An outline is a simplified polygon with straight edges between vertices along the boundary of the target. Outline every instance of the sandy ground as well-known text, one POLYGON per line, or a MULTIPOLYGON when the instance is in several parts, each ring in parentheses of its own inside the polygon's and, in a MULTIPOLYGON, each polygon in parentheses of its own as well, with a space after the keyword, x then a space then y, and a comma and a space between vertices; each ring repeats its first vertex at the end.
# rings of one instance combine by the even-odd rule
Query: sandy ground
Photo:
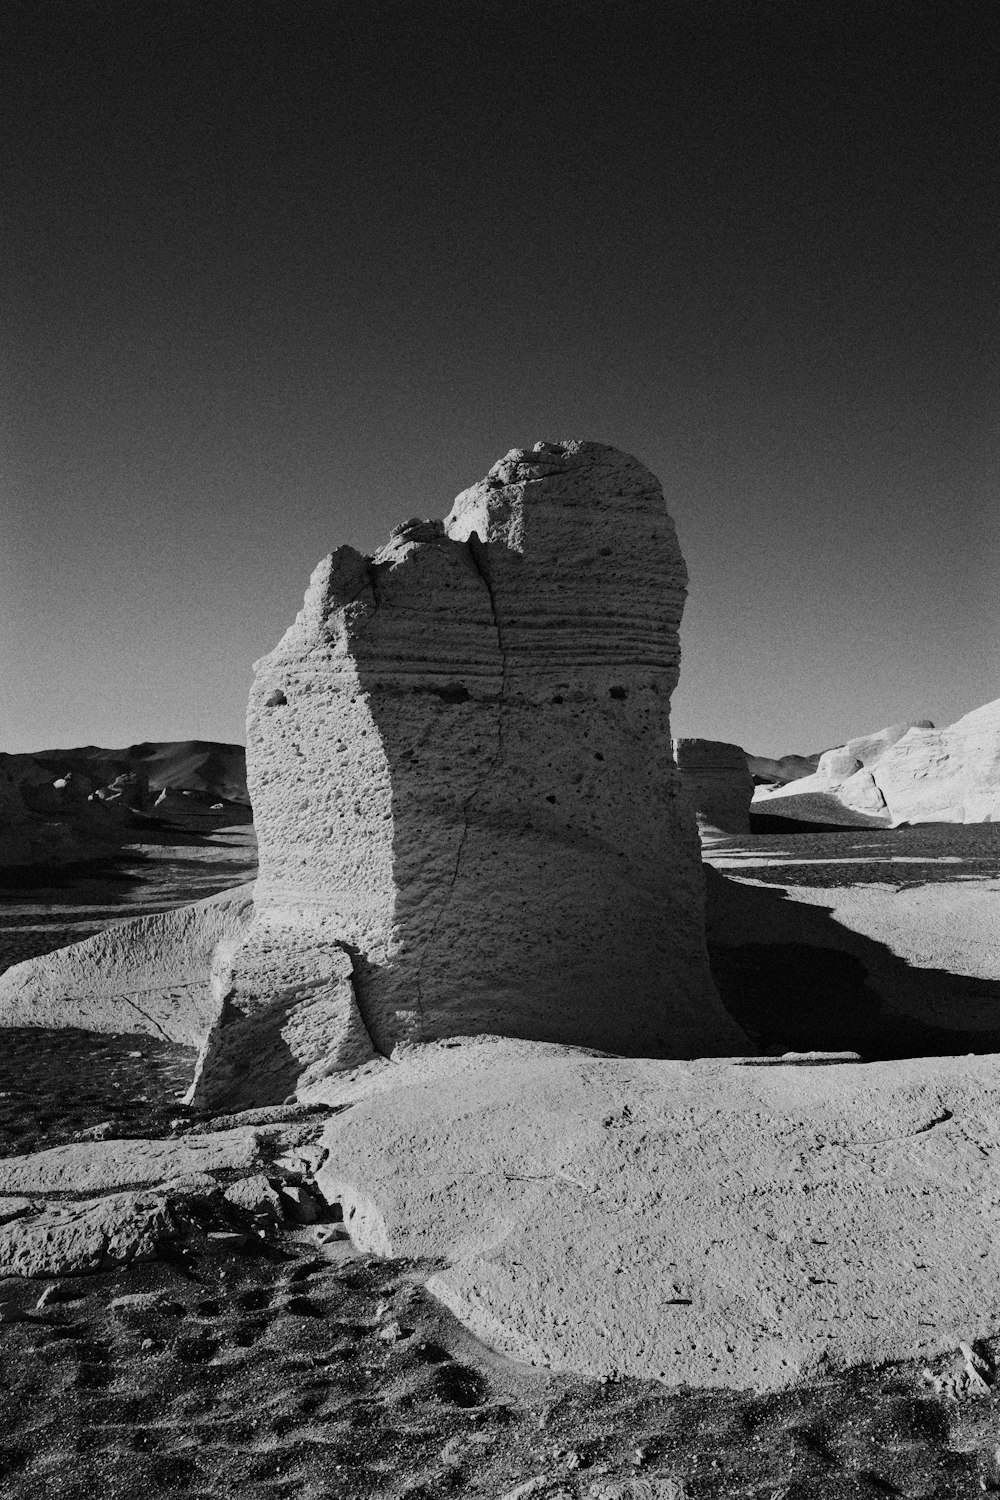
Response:
MULTIPOLYGON (((774 1396, 665 1390, 652 1382, 579 1380, 515 1365, 477 1344, 423 1288, 434 1265, 357 1256, 348 1242, 320 1245, 309 1229, 275 1231, 272 1237, 219 1248, 195 1227, 152 1265, 46 1283, 7 1278, 0 1286, 0 1493, 5 1497, 166 1497, 319 1500, 459 1495, 577 1500, 696 1500, 729 1496, 757 1500, 838 1500, 861 1496, 966 1497, 1000 1488, 1000 1403, 991 1386, 994 1349, 984 1347, 987 1394, 937 1393, 916 1364, 862 1369, 774 1396)), ((117 1135, 165 1134, 194 1059, 189 1049, 132 1037, 21 1029, 5 1033, 0 1063, 0 1153, 12 1155, 73 1139, 77 1132, 108 1121, 117 1135)), ((0 966, 87 934, 110 922, 196 898, 253 877, 253 856, 246 830, 217 830, 128 850, 113 871, 84 871, 54 887, 0 892, 0 966)), ((865 850, 848 847, 840 835, 735 841, 709 852, 752 880, 844 880, 863 886, 892 879, 930 879, 956 857, 974 881, 1000 874, 999 829, 984 839, 865 837, 865 850)), ((962 1369, 958 1354, 934 1367, 944 1376, 962 1369)))
POLYGON ((932 883, 1000 878, 1000 824, 932 824, 892 829, 846 829, 840 832, 760 834, 728 837, 716 835, 705 839, 705 856, 718 869, 776 885, 834 888, 888 883, 899 889, 932 883))

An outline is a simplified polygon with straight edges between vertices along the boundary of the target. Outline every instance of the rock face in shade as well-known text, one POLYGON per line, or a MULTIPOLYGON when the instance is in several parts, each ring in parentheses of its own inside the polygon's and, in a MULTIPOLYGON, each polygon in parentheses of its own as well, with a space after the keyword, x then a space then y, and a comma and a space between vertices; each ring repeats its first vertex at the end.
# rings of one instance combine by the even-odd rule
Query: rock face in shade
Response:
POLYGON ((694 809, 700 832, 711 834, 744 834, 750 832, 749 813, 754 787, 745 752, 738 745, 695 738, 674 739, 674 754, 684 794, 694 809))
POLYGON ((207 1103, 246 1103, 284 1094, 402 1043, 477 1032, 574 1043, 630 1054, 676 1056, 744 1050, 747 1041, 723 1008, 710 978, 703 939, 703 880, 694 821, 680 790, 671 752, 668 706, 679 668, 678 628, 687 574, 659 484, 638 461, 602 445, 574 442, 513 451, 456 501, 446 522, 406 522, 371 560, 344 546, 318 566, 295 624, 258 668, 248 710, 248 778, 261 852, 254 917, 246 947, 235 954, 218 1020, 205 1049, 194 1096, 207 1103))

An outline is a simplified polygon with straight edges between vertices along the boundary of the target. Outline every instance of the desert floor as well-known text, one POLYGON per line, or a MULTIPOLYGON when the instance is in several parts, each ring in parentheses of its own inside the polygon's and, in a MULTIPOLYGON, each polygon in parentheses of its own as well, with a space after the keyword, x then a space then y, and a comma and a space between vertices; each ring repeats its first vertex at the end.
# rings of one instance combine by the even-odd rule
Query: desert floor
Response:
MULTIPOLYGON (((850 1496, 967 1497, 1000 1487, 1000 1400, 935 1391, 917 1363, 858 1369, 776 1395, 665 1390, 654 1383, 583 1380, 515 1365, 477 1344, 423 1289, 432 1266, 357 1255, 348 1241, 322 1244, 309 1226, 221 1246, 194 1227, 162 1260, 127 1270, 38 1283, 9 1277, 0 1286, 0 1493, 5 1497, 260 1497, 540 1496, 600 1500, 757 1497, 761 1500, 832 1500, 850 1496)), ((11 1156, 69 1141, 80 1131, 109 1121, 117 1136, 165 1134, 183 1109, 176 1101, 191 1075, 192 1052, 150 1039, 25 1028, 6 1032, 0 1062, 0 1153, 11 1156)), ((118 859, 29 886, 24 877, 0 890, 0 967, 87 935, 117 920, 197 898, 253 877, 253 831, 241 827, 148 831, 118 859)), ((761 885, 884 888, 887 882, 992 881, 1000 874, 998 831, 953 829, 715 840, 706 853, 728 880, 737 874, 761 885)), ((726 1000, 773 1045, 811 1043, 835 996, 828 981, 809 1003, 773 1000, 774 975, 783 963, 756 944, 714 949, 717 979, 726 1000)), ((935 1363, 934 1374, 961 1373, 958 1354, 935 1363)), ((989 1373, 994 1350, 981 1348, 989 1373)))

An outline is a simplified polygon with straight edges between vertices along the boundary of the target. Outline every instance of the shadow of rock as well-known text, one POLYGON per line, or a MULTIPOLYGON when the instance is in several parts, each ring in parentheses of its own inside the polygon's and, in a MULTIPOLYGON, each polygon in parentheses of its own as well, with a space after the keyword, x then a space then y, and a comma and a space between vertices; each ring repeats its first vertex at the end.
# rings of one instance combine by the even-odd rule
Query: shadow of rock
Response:
POLYGON ((134 860, 127 869, 123 857, 118 855, 56 864, 38 863, 0 867, 0 892, 58 892, 62 901, 89 901, 95 882, 107 890, 107 899, 112 902, 117 899, 116 892, 124 892, 141 884, 141 878, 134 872, 134 860))
MULTIPOLYGON (((708 866, 706 921, 711 969, 726 1007, 763 1050, 856 1050, 864 1060, 1000 1052, 1000 980, 913 965, 882 943, 842 925, 826 907, 793 900, 784 890, 732 880, 708 866)), ((755 872, 755 878, 780 879, 781 865, 755 872)), ((795 882, 806 883, 800 866, 785 870, 786 883, 793 868, 795 882)))
POLYGON ((751 810, 749 817, 749 830, 751 834, 802 834, 815 833, 854 834, 866 827, 884 827, 883 823, 873 820, 869 822, 859 817, 858 822, 853 824, 841 822, 816 820, 763 813, 751 810))

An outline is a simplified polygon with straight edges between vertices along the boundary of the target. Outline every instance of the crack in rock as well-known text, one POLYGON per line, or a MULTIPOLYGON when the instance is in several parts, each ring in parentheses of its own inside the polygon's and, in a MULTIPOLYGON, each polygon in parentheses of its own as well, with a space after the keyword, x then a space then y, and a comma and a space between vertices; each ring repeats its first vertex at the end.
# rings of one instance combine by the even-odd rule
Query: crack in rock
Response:
POLYGON ((495 593, 485 565, 487 552, 477 533, 473 532, 465 544, 467 553, 485 588, 489 600, 497 647, 501 662, 500 687, 496 706, 497 728, 497 742, 496 749, 481 778, 462 806, 461 814, 463 825, 455 858, 454 868, 435 921, 421 953, 415 976, 415 997, 422 1022, 425 1017, 422 988, 422 974, 427 955, 433 948, 436 937, 459 879, 463 856, 471 826, 471 809, 502 762, 504 751, 504 714, 506 702, 508 658, 497 608, 495 593))

